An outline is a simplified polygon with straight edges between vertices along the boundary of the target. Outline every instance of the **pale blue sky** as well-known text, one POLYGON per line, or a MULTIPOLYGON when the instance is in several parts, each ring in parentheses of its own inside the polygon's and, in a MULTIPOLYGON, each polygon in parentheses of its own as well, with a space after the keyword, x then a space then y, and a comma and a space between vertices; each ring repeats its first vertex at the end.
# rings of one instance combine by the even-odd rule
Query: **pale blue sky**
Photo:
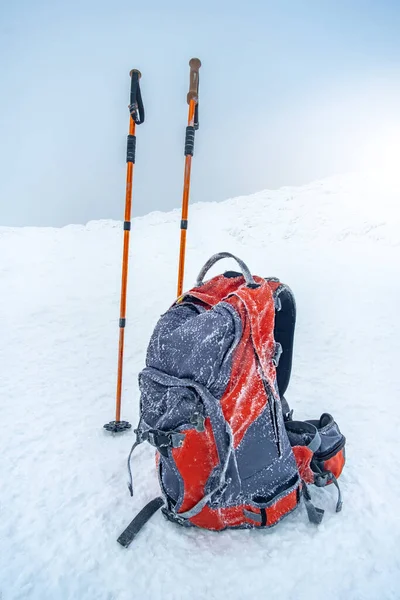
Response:
POLYGON ((293 185, 393 158, 400 138, 400 2, 384 0, 222 1, 93 1, 3 1, 0 6, 0 225, 61 225, 103 218, 123 219, 126 135, 128 127, 129 69, 138 68, 143 72, 142 87, 147 121, 137 129, 137 155, 132 216, 181 206, 184 133, 187 115, 188 60, 197 55, 203 64, 200 74, 200 123, 193 162, 191 201, 213 201, 284 185, 293 185))

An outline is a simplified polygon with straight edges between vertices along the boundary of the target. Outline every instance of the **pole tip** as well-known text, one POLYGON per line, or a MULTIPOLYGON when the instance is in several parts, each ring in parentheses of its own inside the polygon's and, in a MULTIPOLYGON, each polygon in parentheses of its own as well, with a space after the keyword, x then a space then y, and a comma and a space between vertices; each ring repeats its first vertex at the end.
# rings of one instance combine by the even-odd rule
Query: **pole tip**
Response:
POLYGON ((131 78, 133 73, 138 73, 138 77, 140 80, 141 76, 141 72, 137 69, 132 69, 129 74, 129 75, 131 78))

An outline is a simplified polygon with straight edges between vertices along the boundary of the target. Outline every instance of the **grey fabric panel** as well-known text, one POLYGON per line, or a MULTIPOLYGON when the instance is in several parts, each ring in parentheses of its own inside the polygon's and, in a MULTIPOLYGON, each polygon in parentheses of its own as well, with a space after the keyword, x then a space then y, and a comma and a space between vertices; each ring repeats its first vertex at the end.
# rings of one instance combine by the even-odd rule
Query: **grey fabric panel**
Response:
POLYGON ((251 424, 236 451, 239 471, 241 477, 244 481, 274 461, 278 458, 278 451, 273 429, 270 412, 267 407, 258 418, 258 419, 251 424))
POLYGON ((268 504, 276 501, 276 497, 286 490, 295 486, 299 483, 299 475, 292 452, 265 466, 259 471, 254 473, 249 477, 241 481, 242 487, 243 502, 251 501, 268 504))
POLYGON ((311 422, 293 421, 289 421, 285 423, 286 430, 292 446, 305 446, 311 450, 314 454, 320 447, 321 443, 321 438, 317 428, 311 422))
POLYGON ((331 415, 327 413, 324 413, 319 420, 306 420, 317 428, 321 438, 321 443, 319 448, 315 455, 317 459, 330 453, 341 446, 345 444, 345 439, 336 423, 331 415))
POLYGON ((176 468, 175 463, 172 459, 165 459, 161 455, 159 467, 159 478, 162 489, 166 492, 169 497, 175 502, 177 507, 179 507, 183 501, 184 489, 183 481, 179 473, 176 468))
POLYGON ((142 419, 148 426, 165 431, 176 429, 185 423, 190 423, 192 417, 195 412, 211 417, 216 436, 219 456, 222 462, 227 446, 227 425, 223 416, 219 401, 225 390, 230 378, 233 353, 241 337, 242 329, 240 317, 229 304, 220 303, 217 308, 206 311, 202 308, 191 304, 182 304, 173 307, 160 319, 151 338, 147 354, 147 367, 139 374, 139 385, 141 393, 141 411, 142 419))
MULTIPOLYGON (((241 503, 242 489, 235 452, 234 449, 229 459, 229 460, 225 475, 226 485, 222 490, 213 495, 209 504, 211 508, 216 508, 236 505, 241 503)), ((206 493, 216 488, 221 478, 221 465, 218 465, 213 471, 206 485, 205 490, 206 493)))
POLYGON ((321 439, 317 429, 316 432, 315 436, 312 440, 308 445, 309 450, 314 453, 320 448, 321 443, 321 439))
POLYGON ((242 481, 242 494, 245 499, 250 499, 256 496, 273 497, 288 486, 293 485, 293 481, 298 475, 296 463, 284 426, 281 409, 278 413, 278 424, 282 456, 279 456, 278 448, 275 438, 269 405, 258 418, 248 429, 236 452, 239 474, 242 481))
POLYGON ((163 385, 155 381, 145 373, 143 371, 140 377, 141 401, 141 410, 142 420, 151 428, 167 431, 174 430, 186 423, 190 423, 191 418, 197 408, 200 404, 200 400, 194 389, 163 385))
POLYGON ((179 510, 182 504, 185 491, 182 477, 177 468, 174 460, 171 455, 171 450, 168 450, 168 454, 169 458, 167 459, 163 456, 160 457, 160 462, 158 470, 158 475, 161 487, 175 503, 175 510, 179 510))
POLYGON ((232 306, 226 303, 219 303, 216 307, 206 311, 190 304, 181 304, 170 309, 159 321, 151 338, 147 354, 146 364, 167 374, 183 379, 192 379, 204 386, 219 400, 222 396, 229 381, 232 364, 232 355, 241 337, 242 331, 241 319, 232 306))

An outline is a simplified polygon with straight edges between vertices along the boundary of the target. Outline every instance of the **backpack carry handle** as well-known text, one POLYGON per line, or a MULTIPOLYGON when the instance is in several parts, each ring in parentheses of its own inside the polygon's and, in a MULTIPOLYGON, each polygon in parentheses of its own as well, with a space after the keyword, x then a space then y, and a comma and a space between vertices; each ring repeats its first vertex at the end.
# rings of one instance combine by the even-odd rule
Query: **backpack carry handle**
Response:
POLYGON ((222 252, 214 255, 207 261, 201 270, 197 278, 196 287, 202 286, 204 282, 204 278, 206 274, 213 265, 220 260, 224 258, 232 258, 237 262, 240 267, 245 280, 248 287, 255 288, 259 287, 259 284, 256 283, 247 266, 243 261, 232 254, 228 252, 222 252))

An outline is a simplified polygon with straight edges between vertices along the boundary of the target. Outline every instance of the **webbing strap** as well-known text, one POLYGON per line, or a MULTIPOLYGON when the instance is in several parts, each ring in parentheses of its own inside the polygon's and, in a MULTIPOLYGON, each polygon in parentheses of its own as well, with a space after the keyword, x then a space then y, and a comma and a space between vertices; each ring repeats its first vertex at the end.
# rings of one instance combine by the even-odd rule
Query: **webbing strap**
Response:
POLYGON ((342 508, 343 504, 341 492, 339 485, 336 478, 332 473, 331 481, 336 487, 338 491, 338 498, 336 506, 336 512, 340 512, 342 508))
POLYGON ((308 517, 310 522, 318 526, 321 522, 325 511, 322 509, 315 506, 311 501, 311 497, 309 491, 305 482, 303 482, 303 487, 302 492, 308 517))
POLYGON ((164 502, 163 498, 157 497, 148 503, 136 516, 118 538, 117 542, 126 548, 128 547, 143 527, 154 514, 163 506, 164 502))
POLYGON ((131 496, 133 496, 133 480, 131 466, 131 457, 136 447, 144 441, 148 441, 152 445, 161 451, 162 448, 167 447, 177 448, 182 446, 185 436, 179 432, 171 431, 164 432, 159 430, 149 429, 142 431, 140 428, 143 421, 141 418, 138 427, 135 431, 137 437, 130 451, 127 462, 129 478, 128 487, 131 496))
POLYGON ((312 463, 312 467, 315 473, 315 478, 314 482, 317 487, 325 487, 329 483, 333 483, 337 489, 338 493, 338 498, 336 506, 336 512, 340 512, 342 510, 343 502, 340 487, 336 478, 332 472, 327 470, 324 471, 320 469, 316 463, 312 463))
POLYGON ((261 513, 256 513, 252 511, 245 509, 243 511, 244 516, 248 519, 256 522, 261 524, 263 519, 261 513))
POLYGON ((175 513, 180 518, 185 519, 189 519, 195 516, 201 512, 213 495, 219 488, 219 485, 210 492, 203 497, 195 506, 188 510, 182 513, 175 513))
POLYGON ((129 478, 128 487, 131 497, 133 496, 133 481, 131 467, 131 460, 132 454, 135 449, 138 445, 140 445, 141 441, 139 437, 138 436, 132 447, 129 454, 127 462, 129 478))

